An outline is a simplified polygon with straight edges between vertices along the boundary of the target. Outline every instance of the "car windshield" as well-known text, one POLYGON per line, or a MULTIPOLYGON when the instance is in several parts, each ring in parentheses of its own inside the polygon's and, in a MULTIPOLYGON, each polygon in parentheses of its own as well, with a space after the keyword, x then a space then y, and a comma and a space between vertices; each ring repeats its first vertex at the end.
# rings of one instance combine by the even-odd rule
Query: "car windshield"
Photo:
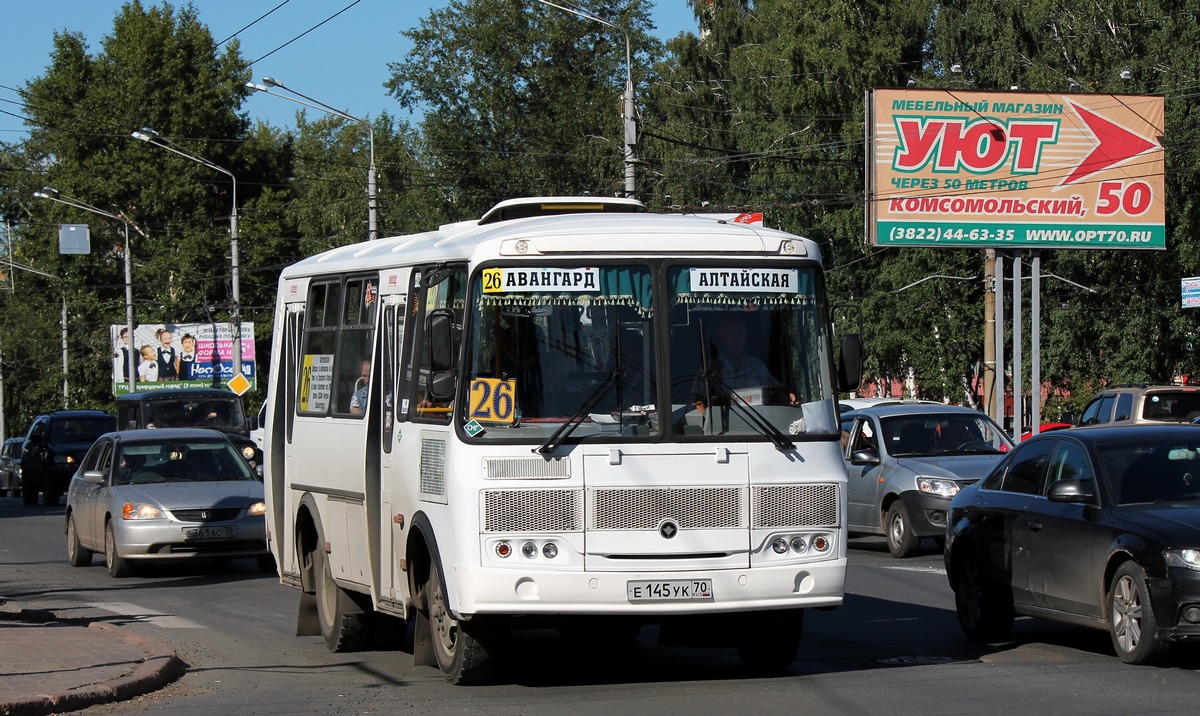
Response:
POLYGON ((1142 413, 1142 419, 1163 422, 1189 422, 1200 416, 1200 392, 1194 391, 1161 391, 1147 394, 1143 402, 1142 413))
POLYGON ((1200 439, 1181 440, 1178 436, 1166 437, 1152 436, 1138 431, 1138 439, 1100 444, 1096 445, 1096 452, 1110 492, 1117 504, 1192 501, 1200 500, 1200 439))
POLYGON ((885 445, 888 453, 894 457, 919 457, 943 455, 982 454, 995 454, 1008 451, 1013 444, 1000 428, 989 418, 981 413, 976 415, 964 413, 930 413, 884 417, 880 421, 885 445))
POLYGON ((68 442, 89 443, 93 442, 101 435, 115 429, 116 425, 115 416, 86 416, 52 419, 49 433, 51 442, 68 442))
POLYGON ((145 427, 205 427, 230 432, 241 432, 245 423, 240 399, 234 395, 197 398, 179 399, 178 398, 146 401, 142 409, 145 415, 145 427))
POLYGON ((247 480, 255 480, 246 465, 226 440, 213 440, 193 439, 149 442, 126 443, 120 446, 117 459, 118 468, 114 478, 114 484, 121 485, 172 482, 193 482, 247 480))

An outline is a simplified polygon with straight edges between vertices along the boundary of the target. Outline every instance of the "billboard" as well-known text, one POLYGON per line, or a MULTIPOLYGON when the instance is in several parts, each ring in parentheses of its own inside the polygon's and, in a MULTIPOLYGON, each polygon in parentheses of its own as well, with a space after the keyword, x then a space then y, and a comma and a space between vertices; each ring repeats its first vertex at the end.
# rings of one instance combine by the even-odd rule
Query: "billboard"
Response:
POLYGON ((1164 170, 1164 103, 1163 96, 964 91, 944 89, 874 89, 867 100, 867 235, 869 244, 883 246, 1133 249, 1165 249, 1164 170))
MULTIPOLYGON (((128 353, 132 343, 135 359, 135 390, 192 387, 222 387, 233 378, 233 332, 231 323, 166 323, 140 325, 135 328, 133 340, 127 340, 128 332, 125 325, 110 325, 112 351, 110 365, 114 395, 128 394, 128 353)), ((257 376, 255 356, 254 326, 253 322, 241 322, 242 374, 255 388, 257 376)))

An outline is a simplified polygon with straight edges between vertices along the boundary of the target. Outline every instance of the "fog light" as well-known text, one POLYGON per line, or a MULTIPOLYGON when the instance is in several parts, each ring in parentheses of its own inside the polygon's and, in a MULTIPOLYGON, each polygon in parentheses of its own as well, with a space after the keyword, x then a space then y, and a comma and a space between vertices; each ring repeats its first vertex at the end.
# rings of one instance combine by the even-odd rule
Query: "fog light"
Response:
POLYGON ((1191 623, 1200 623, 1200 606, 1194 605, 1188 605, 1183 612, 1183 616, 1185 620, 1191 623))
POLYGON ((533 558, 537 556, 538 552, 538 548, 536 544, 532 542, 525 542, 522 547, 522 554, 527 558, 533 558))
POLYGON ((798 553, 802 553, 807 552, 808 546, 803 537, 798 536, 792 538, 790 545, 792 550, 798 553))
POLYGON ((559 550, 554 543, 547 543, 542 550, 543 555, 548 559, 552 559, 557 556, 559 550))
POLYGON ((772 544, 773 551, 779 554, 783 554, 787 552, 789 548, 788 543, 784 538, 780 537, 774 540, 772 544))
POLYGON ((823 552, 828 550, 830 546, 830 543, 826 535, 820 534, 813 537, 812 544, 813 549, 819 552, 823 552))
POLYGON ((495 550, 497 555, 502 558, 508 558, 512 553, 512 546, 507 542, 503 541, 496 544, 495 550))

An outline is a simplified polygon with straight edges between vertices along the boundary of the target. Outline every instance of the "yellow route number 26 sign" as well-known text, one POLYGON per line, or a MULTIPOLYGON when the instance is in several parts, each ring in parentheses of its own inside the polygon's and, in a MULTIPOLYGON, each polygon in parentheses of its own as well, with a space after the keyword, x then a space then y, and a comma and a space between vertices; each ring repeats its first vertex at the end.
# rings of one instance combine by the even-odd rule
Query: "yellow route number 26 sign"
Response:
POLYGON ((470 385, 470 418, 481 423, 500 424, 515 424, 516 418, 515 381, 492 378, 475 378, 470 385))

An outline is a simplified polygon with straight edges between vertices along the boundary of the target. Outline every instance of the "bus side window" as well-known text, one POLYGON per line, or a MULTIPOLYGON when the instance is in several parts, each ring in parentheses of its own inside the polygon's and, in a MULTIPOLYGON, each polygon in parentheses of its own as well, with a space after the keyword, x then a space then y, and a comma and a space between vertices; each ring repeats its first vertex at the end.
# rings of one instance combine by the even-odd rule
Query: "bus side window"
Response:
POLYGON ((453 354, 456 368, 460 358, 461 334, 464 312, 466 273, 463 267, 438 267, 425 269, 421 274, 414 294, 420 299, 416 317, 419 334, 414 348, 418 355, 412 356, 412 362, 420 366, 415 382, 416 390, 413 399, 414 409, 411 417, 420 420, 445 424, 450 422, 453 409, 453 404, 429 400, 430 384, 434 374, 431 368, 431 345, 427 322, 431 312, 441 309, 449 309, 453 315, 453 331, 456 338, 453 342, 453 354))

